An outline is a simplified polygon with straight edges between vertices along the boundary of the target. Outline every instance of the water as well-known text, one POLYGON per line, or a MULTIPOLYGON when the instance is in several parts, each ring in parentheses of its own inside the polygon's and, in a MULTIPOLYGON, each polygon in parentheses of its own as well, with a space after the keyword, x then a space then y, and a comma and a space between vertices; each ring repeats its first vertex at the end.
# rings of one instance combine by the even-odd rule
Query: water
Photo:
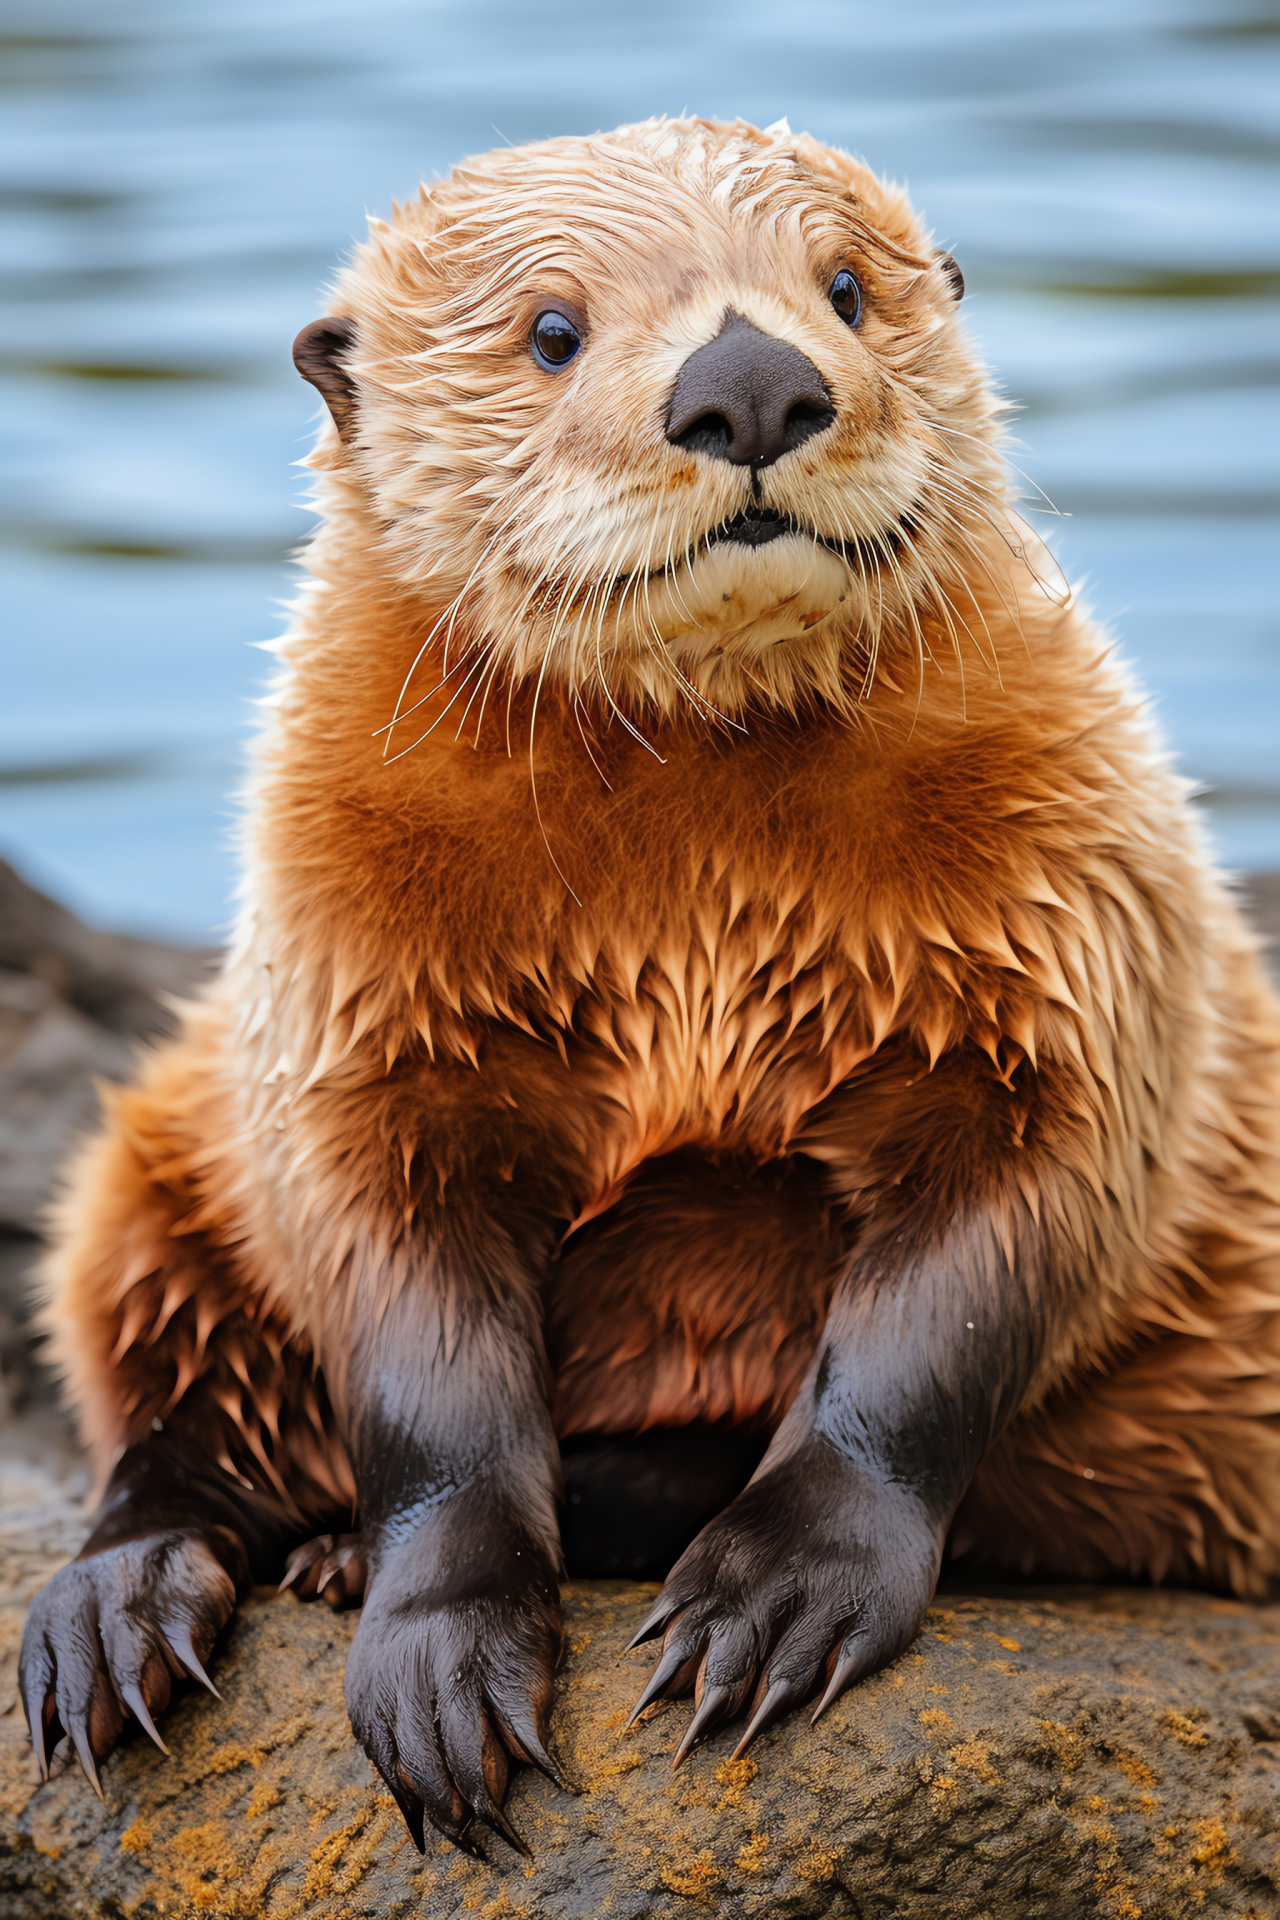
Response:
POLYGON ((1067 569, 1139 667, 1188 772, 1216 789, 1209 806, 1223 856, 1239 868, 1280 868, 1280 190, 1280 13, 1265 0, 794 0, 785 8, 755 0, 576 0, 525 8, 500 0, 254 0, 7 1, 0 31, 0 610, 0 851, 100 922, 199 938, 226 924, 234 882, 231 802, 242 744, 290 580, 286 555, 308 524, 296 463, 311 439, 314 394, 293 375, 288 346, 365 220, 467 151, 682 109, 804 126, 905 182, 967 274, 966 320, 1021 412, 1018 462, 1067 517, 1045 521, 1067 569))

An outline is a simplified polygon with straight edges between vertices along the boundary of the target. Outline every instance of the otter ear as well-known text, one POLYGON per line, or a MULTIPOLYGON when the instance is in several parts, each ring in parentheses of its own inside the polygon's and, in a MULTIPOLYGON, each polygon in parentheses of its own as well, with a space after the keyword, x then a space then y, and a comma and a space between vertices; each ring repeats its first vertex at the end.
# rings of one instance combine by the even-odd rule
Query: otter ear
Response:
POLYGON ((963 298, 965 287, 963 275, 957 262, 950 253, 938 252, 937 263, 950 284, 954 300, 958 303, 963 298))
POLYGON ((356 327, 354 321, 342 317, 326 316, 302 328, 293 344, 293 359, 298 372, 322 394, 343 441, 350 440, 354 429, 356 408, 356 387, 344 364, 344 358, 356 342, 356 327))

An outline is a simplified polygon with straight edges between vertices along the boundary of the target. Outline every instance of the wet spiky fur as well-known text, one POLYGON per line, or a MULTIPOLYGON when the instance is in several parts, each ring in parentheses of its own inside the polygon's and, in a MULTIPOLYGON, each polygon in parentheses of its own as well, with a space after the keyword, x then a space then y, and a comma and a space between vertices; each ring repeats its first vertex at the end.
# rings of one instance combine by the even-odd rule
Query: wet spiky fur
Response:
MULTIPOLYGON (((370 232, 332 303, 355 323, 353 432, 325 431, 313 460, 322 510, 251 783, 244 910, 224 975, 175 1042, 145 1065, 71 1175, 53 1267, 51 1321, 72 1397, 105 1476, 120 1451, 196 1404, 224 1467, 317 1529, 352 1509, 347 1363, 357 1331, 427 1287, 441 1356, 516 1379, 514 1333, 479 1332, 451 1274, 422 1271, 417 1224, 452 1206, 471 1165, 545 1193, 560 1234, 511 1324, 549 1327, 552 1411, 562 1434, 712 1419, 775 1423, 814 1355, 843 1251, 884 1193, 913 1193, 944 1215, 985 1194, 1011 1267, 1023 1232, 1043 1231, 1058 1260, 1017 1414, 985 1458, 953 1524, 952 1544, 1027 1570, 1199 1580, 1259 1594, 1275 1574, 1280 1543, 1280 1024, 1254 948, 1133 687, 1006 502, 991 393, 959 330, 949 278, 906 200, 843 156, 780 130, 665 122, 476 159, 370 232), (678 367, 731 310, 798 347, 823 373, 838 425, 760 474, 683 453, 663 439, 663 406, 678 367), (800 1272, 783 1202, 762 1201, 736 1244, 651 1170, 681 1155, 750 1169, 801 1156, 826 1172, 831 1213, 800 1272), (525 346, 532 318, 551 298, 581 318, 586 347, 565 375, 541 372, 525 346), (810 530, 751 552, 712 539, 752 498, 810 530), (832 271, 852 258, 864 283, 864 323, 852 333, 825 301, 832 271)), ((531 1529, 555 1536, 546 1490, 529 1485, 531 1529)))

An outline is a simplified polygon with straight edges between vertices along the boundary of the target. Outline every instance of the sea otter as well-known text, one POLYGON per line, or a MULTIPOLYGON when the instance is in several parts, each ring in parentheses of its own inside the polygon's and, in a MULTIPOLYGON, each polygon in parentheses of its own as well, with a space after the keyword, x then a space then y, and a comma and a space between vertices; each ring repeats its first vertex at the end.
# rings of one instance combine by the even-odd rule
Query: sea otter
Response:
POLYGON ((558 1639, 560 1462, 598 1486, 646 1461, 652 1498, 707 1446, 756 1451, 670 1572, 640 1637, 664 1642, 641 1702, 695 1693, 681 1754, 740 1714, 742 1746, 806 1697, 818 1708, 910 1644, 948 1545, 1044 1574, 1172 1578, 1261 1593, 1280 1551, 1280 1020, 1254 948, 1137 694, 1007 502, 995 399, 957 320, 963 280, 900 194, 843 154, 777 128, 682 119, 503 151, 468 162, 373 229, 294 355, 329 406, 314 465, 322 510, 251 780, 243 913, 221 979, 109 1106, 62 1199, 48 1315, 69 1392, 106 1483, 90 1540, 35 1602, 22 1651, 22 1690, 40 1764, 65 1729, 91 1781, 132 1714, 150 1734, 179 1674, 199 1678, 243 1580, 276 1576, 364 1600, 345 1681, 353 1727, 422 1846, 425 1821, 470 1848, 478 1818, 520 1844, 501 1807, 511 1758, 557 1771, 547 1732, 558 1639))

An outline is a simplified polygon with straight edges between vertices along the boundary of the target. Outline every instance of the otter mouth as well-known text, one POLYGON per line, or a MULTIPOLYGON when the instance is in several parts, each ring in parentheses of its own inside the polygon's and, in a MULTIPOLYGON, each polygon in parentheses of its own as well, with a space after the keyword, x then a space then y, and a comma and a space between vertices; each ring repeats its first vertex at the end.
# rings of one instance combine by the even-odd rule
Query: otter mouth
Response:
POLYGON ((751 547, 760 547, 786 535, 792 534, 818 539, 818 535, 798 521, 774 509, 752 505, 748 507, 713 531, 705 541, 708 548, 718 544, 733 543, 751 547))
MULTIPOLYGON (((754 550, 789 535, 804 538, 846 559, 853 555, 874 563, 877 558, 877 543, 854 536, 836 539, 793 517, 769 507, 750 505, 706 535, 702 544, 704 552, 731 543, 754 550)), ((896 558, 905 541, 910 541, 916 530, 917 522, 914 510, 908 510, 883 530, 879 540, 889 546, 896 558)))
POLYGON ((914 507, 902 513, 896 522, 886 525, 876 540, 851 535, 839 540, 778 509, 752 503, 704 535, 680 557, 649 570, 647 577, 653 582, 672 575, 678 567, 691 565, 699 553, 708 555, 730 547, 755 551, 788 536, 800 538, 841 558, 869 570, 877 568, 887 548, 895 559, 916 533, 918 523, 914 507))

